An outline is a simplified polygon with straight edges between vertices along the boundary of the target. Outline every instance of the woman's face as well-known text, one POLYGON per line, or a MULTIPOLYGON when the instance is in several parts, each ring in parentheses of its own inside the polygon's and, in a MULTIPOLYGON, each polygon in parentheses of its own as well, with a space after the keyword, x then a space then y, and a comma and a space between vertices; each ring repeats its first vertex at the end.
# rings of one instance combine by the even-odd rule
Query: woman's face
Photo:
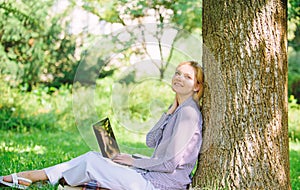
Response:
POLYGON ((195 76, 196 72, 194 68, 190 65, 182 65, 178 67, 177 68, 174 75, 172 79, 172 90, 178 94, 179 95, 185 95, 183 96, 189 95, 193 95, 194 91, 197 91, 198 89, 197 81, 195 76))

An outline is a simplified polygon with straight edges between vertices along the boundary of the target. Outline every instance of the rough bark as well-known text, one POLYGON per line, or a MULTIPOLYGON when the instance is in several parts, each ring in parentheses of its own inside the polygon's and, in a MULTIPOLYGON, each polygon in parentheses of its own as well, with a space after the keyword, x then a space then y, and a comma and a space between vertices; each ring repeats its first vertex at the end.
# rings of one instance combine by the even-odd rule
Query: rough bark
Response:
POLYGON ((199 188, 222 189, 290 189, 289 168, 287 104, 287 39, 286 35, 287 27, 287 2, 278 0, 251 0, 247 1, 241 0, 221 0, 215 1, 203 0, 203 38, 205 47, 203 60, 206 85, 203 105, 204 123, 204 139, 197 172, 194 178, 194 185, 199 188))

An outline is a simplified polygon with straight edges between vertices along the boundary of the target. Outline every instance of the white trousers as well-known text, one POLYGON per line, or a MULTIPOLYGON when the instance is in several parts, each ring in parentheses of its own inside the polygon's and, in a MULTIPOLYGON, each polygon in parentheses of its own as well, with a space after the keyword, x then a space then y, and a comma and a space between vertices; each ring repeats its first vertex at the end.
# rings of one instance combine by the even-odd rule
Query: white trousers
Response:
POLYGON ((135 170, 129 167, 125 166, 115 163, 109 159, 103 157, 100 153, 91 151, 87 153, 73 159, 69 161, 44 169, 49 179, 50 183, 55 184, 63 177, 69 185, 75 186, 80 185, 95 180, 101 184, 101 187, 116 190, 158 190, 148 181, 140 174, 135 170))

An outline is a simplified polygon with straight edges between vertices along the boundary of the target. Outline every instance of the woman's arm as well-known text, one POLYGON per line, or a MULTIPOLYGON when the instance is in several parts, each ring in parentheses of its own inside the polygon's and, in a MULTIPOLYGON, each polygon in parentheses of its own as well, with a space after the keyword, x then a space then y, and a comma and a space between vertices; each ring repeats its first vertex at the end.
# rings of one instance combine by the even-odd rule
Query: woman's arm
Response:
POLYGON ((132 164, 133 166, 151 171, 168 172, 173 172, 181 161, 185 155, 191 156, 197 158, 198 154, 201 144, 202 140, 201 131, 202 120, 200 112, 195 111, 195 109, 191 107, 185 107, 179 112, 173 128, 174 128, 173 132, 170 138, 168 138, 162 142, 161 142, 156 151, 158 151, 163 155, 158 155, 154 158, 144 159, 137 159, 133 160, 132 164))

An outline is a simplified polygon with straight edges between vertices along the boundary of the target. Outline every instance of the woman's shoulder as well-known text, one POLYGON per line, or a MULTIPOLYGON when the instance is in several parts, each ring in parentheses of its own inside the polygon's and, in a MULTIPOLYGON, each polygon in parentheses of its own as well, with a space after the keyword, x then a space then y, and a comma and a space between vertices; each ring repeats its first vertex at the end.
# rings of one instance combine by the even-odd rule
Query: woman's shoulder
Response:
POLYGON ((202 117, 202 115, 198 104, 193 100, 190 101, 183 105, 179 111, 180 114, 183 114, 189 116, 198 117, 202 117))
POLYGON ((198 112, 200 112, 200 108, 198 103, 192 98, 190 98, 182 105, 182 109, 185 110, 190 110, 188 109, 194 110, 198 112))

